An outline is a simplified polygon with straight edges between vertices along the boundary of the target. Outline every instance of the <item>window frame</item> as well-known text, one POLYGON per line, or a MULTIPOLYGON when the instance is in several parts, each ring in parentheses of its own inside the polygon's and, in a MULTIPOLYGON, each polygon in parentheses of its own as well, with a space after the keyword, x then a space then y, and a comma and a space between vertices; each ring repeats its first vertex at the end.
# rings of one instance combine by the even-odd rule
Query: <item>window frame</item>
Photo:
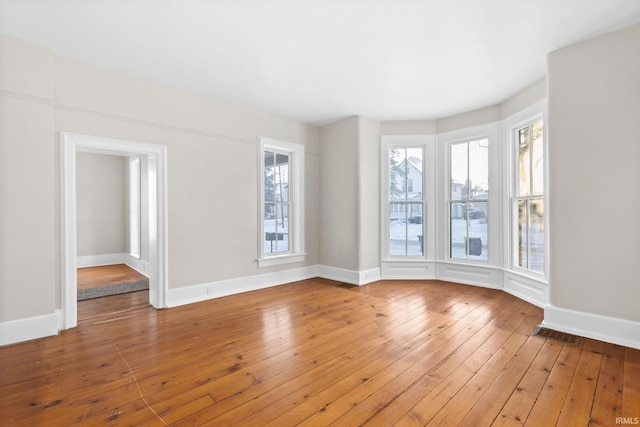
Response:
MULTIPOLYGON (((435 241, 435 234, 429 225, 433 220, 430 216, 430 205, 428 201, 428 195, 430 191, 427 180, 432 178, 427 169, 428 159, 432 154, 433 147, 429 146, 433 143, 433 136, 419 135, 414 136, 408 135, 401 136, 390 135, 382 137, 381 164, 382 171, 381 178, 381 237, 382 241, 381 250, 381 257, 383 262, 405 261, 415 261, 426 260, 430 253, 430 241, 435 241), (409 202, 390 198, 389 189, 391 183, 389 173, 389 151, 398 148, 406 149, 421 148, 423 156, 422 161, 422 200, 409 202), (418 203, 422 205, 422 255, 391 255, 390 234, 389 227, 393 203, 409 203, 413 204, 418 203)), ((408 189, 408 179, 404 184, 408 189)))
MULTIPOLYGON (((492 136, 488 133, 479 133, 446 141, 445 147, 446 159, 446 173, 444 179, 446 187, 444 191, 446 223, 445 243, 446 253, 445 258, 450 262, 488 265, 491 261, 492 257, 490 249, 492 247, 491 236, 492 232, 491 227, 491 192, 496 193, 492 189, 492 185, 495 181, 492 177, 492 169, 491 165, 492 159, 492 136), (469 254, 469 241, 467 240, 465 250, 466 254, 466 258, 456 258, 452 256, 451 231, 451 215, 452 205, 456 203, 463 203, 468 207, 472 199, 468 197, 465 199, 455 200, 451 198, 452 178, 452 147, 456 145, 467 144, 467 179, 469 174, 469 143, 483 140, 487 140, 487 179, 489 187, 489 197, 477 201, 479 202, 486 203, 487 209, 486 217, 487 231, 487 241, 484 245, 487 249, 486 259, 479 259, 471 258, 471 254, 469 254)), ((467 214, 466 225, 466 238, 469 239, 469 219, 467 214)))
POLYGON ((512 271, 531 277, 544 279, 548 278, 549 258, 549 243, 548 220, 549 216, 548 195, 548 146, 546 113, 541 111, 529 115, 524 119, 508 124, 509 164, 511 178, 509 200, 510 222, 510 242, 511 247, 509 264, 512 271), (529 201, 542 199, 544 210, 544 215, 543 219, 544 229, 543 261, 544 267, 542 271, 531 270, 529 260, 526 268, 519 265, 519 216, 518 203, 522 201, 531 202, 529 201), (519 196, 519 165, 520 161, 519 154, 519 131, 532 125, 538 121, 542 121, 543 153, 543 194, 531 194, 524 196, 519 196))
POLYGON ((141 158, 137 157, 128 157, 128 216, 129 228, 128 232, 129 242, 129 255, 137 259, 141 259, 141 230, 142 226, 141 215, 141 158))
POLYGON ((304 160, 305 154, 304 145, 265 137, 259 137, 258 152, 258 253, 257 263, 259 268, 305 261, 306 257, 304 235, 304 160), (289 156, 289 180, 288 184, 289 200, 289 248, 288 252, 265 253, 264 249, 265 235, 264 217, 265 195, 265 171, 264 160, 265 152, 272 152, 289 156))

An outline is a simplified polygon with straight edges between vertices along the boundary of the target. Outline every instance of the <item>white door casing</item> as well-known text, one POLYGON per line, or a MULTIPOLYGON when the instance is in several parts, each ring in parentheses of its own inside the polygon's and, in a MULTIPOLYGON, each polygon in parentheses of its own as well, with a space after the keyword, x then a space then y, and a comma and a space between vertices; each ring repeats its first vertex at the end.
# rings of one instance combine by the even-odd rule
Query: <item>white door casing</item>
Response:
POLYGON ((61 132, 60 136, 61 206, 61 294, 62 329, 77 327, 77 273, 76 170, 76 155, 77 151, 122 156, 135 156, 146 158, 148 163, 148 214, 149 236, 149 303, 158 310, 167 306, 168 273, 167 266, 167 205, 166 146, 61 132))

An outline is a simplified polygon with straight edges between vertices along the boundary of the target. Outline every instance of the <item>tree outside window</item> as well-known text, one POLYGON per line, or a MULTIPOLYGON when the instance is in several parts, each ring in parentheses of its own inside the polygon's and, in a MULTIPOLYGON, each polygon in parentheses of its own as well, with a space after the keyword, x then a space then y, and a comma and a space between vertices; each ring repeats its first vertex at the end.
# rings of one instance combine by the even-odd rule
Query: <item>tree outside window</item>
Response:
POLYGON ((544 194, 544 148, 543 123, 541 119, 517 130, 517 172, 515 206, 517 229, 517 244, 516 263, 518 267, 538 273, 544 273, 545 245, 544 194))

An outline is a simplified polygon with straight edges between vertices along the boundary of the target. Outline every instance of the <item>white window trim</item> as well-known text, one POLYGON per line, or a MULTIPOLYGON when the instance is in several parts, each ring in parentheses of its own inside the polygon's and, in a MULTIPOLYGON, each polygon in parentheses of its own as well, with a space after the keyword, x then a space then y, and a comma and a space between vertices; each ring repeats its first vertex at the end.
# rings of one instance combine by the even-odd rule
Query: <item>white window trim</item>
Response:
POLYGON ((134 257, 139 259, 141 255, 141 190, 140 157, 128 157, 128 163, 129 171, 128 175, 129 197, 129 254, 134 257))
POLYGON ((448 132, 437 135, 440 162, 443 166, 438 176, 440 180, 438 185, 440 190, 438 201, 439 206, 438 210, 439 216, 438 228, 439 232, 438 238, 439 260, 454 264, 472 265, 486 267, 500 266, 500 228, 496 225, 501 223, 500 208, 501 180, 502 175, 500 169, 499 126, 501 122, 495 122, 448 132), (450 157, 450 145, 480 140, 486 138, 489 142, 489 184, 490 194, 487 200, 488 206, 487 228, 488 238, 488 260, 451 258, 449 219, 450 185, 451 170, 450 157))
MULTIPOLYGON (((451 231, 449 225, 451 222, 451 205, 454 203, 463 203, 467 205, 471 203, 469 198, 458 200, 452 200, 450 191, 451 187, 451 150, 454 145, 467 144, 467 156, 469 153, 469 144, 475 141, 486 140, 489 145, 488 162, 487 168, 490 175, 488 178, 490 181, 491 170, 490 163, 491 141, 489 134, 480 134, 475 136, 453 141, 446 142, 446 174, 445 178, 446 186, 445 191, 447 224, 446 231, 446 252, 448 261, 467 263, 479 263, 484 264, 489 262, 490 250, 490 239, 491 225, 489 219, 491 214, 490 203, 490 197, 479 201, 486 202, 489 215, 486 219, 487 221, 487 260, 472 259, 468 253, 466 258, 455 258, 451 256, 451 231)), ((469 221, 467 218, 466 231, 467 235, 465 238, 469 237, 469 221)), ((467 164, 467 172, 469 172, 469 164, 467 164)), ((469 158, 466 162, 469 163, 469 158)))
POLYGON ((435 137, 431 135, 386 135, 382 137, 381 150, 381 190, 380 194, 381 206, 381 261, 386 262, 398 262, 423 261, 435 255, 435 211, 434 194, 435 172, 431 166, 434 156, 435 137), (390 256, 389 233, 390 212, 387 190, 390 186, 388 168, 388 150, 392 148, 419 148, 423 148, 423 173, 422 180, 423 196, 422 200, 423 208, 423 254, 415 256, 390 256))
POLYGON ((306 260, 304 229, 304 145, 288 142, 266 137, 259 137, 258 164, 258 186, 259 190, 258 217, 258 256, 257 260, 259 268, 298 262, 302 262, 306 260), (290 250, 286 253, 264 254, 264 238, 265 234, 264 219, 264 155, 264 151, 272 151, 290 155, 289 174, 290 228, 290 250))
POLYGON ((548 169, 548 128, 545 105, 537 104, 504 121, 504 125, 508 144, 508 167, 510 180, 509 185, 508 203, 509 215, 509 240, 508 245, 509 249, 507 264, 510 270, 524 276, 546 280, 549 269, 549 236, 548 169), (516 201, 517 193, 518 171, 516 165, 518 161, 516 146, 518 139, 517 131, 539 120, 543 120, 543 145, 544 189, 543 200, 545 212, 544 219, 545 228, 544 261, 544 272, 538 272, 520 267, 517 262, 518 256, 518 229, 516 201))

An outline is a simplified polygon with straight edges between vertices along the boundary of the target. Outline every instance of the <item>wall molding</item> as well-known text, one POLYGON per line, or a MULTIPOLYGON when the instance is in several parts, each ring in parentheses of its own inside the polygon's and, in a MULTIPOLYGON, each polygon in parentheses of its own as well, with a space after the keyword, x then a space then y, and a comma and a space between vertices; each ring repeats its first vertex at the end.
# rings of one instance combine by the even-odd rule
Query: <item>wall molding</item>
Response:
POLYGON ((432 261, 397 260, 396 260, 383 260, 381 263, 382 278, 386 280, 436 280, 436 263, 432 261))
POLYGON ((438 280, 502 290, 516 297, 542 308, 548 306, 548 284, 540 280, 498 267, 473 264, 427 260, 382 260, 382 279, 389 280, 438 280))
POLYGON ((544 318, 542 325, 549 328, 563 332, 620 345, 637 349, 640 349, 640 322, 571 310, 556 307, 549 305, 544 308, 544 318))
POLYGON ((505 270, 503 273, 503 290, 508 293, 516 297, 544 309, 547 305, 549 300, 548 295, 548 286, 547 284, 535 279, 505 270))
POLYGON ((458 283, 495 289, 503 289, 502 276, 502 269, 490 266, 483 266, 450 262, 438 262, 436 266, 436 279, 458 283))
POLYGON ((50 314, 3 322, 0 322, 0 346, 41 338, 58 334, 59 330, 59 317, 55 312, 50 314))

